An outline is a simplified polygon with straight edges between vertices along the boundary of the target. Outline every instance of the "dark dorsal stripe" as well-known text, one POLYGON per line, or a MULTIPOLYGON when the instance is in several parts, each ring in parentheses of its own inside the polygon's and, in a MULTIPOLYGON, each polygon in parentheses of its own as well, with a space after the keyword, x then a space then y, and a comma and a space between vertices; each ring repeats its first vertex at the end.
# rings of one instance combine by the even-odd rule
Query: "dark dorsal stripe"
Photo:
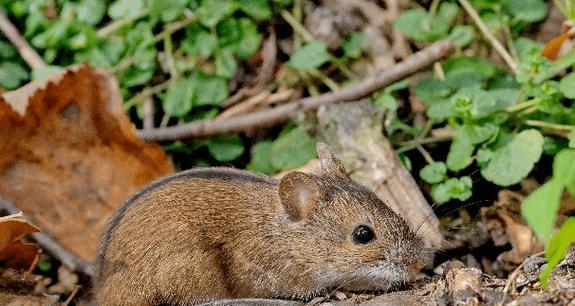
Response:
POLYGON ((144 195, 154 190, 167 183, 182 179, 208 179, 232 182, 257 184, 269 186, 273 186, 277 183, 275 179, 264 175, 251 173, 244 171, 236 170, 229 168, 203 168, 201 169, 193 169, 187 170, 168 176, 159 179, 151 183, 130 197, 118 211, 111 218, 104 233, 99 254, 97 260, 97 266, 100 267, 104 259, 111 234, 117 225, 122 219, 129 207, 144 195))

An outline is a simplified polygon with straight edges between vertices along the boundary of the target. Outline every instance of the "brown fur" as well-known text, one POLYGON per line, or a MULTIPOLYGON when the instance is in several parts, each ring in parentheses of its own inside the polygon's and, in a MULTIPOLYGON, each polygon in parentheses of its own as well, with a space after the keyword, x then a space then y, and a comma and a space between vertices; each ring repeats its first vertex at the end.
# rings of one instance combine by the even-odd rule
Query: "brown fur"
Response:
POLYGON ((102 241, 100 257, 98 261, 99 275, 96 284, 96 299, 102 305, 157 305, 161 304, 184 305, 225 298, 294 298, 307 299, 333 288, 347 288, 353 290, 388 289, 408 282, 415 272, 413 268, 423 266, 429 259, 420 249, 423 243, 411 232, 404 221, 367 189, 354 183, 342 172, 344 168, 327 146, 318 144, 323 173, 316 175, 293 172, 286 175, 280 181, 264 176, 226 168, 214 168, 185 171, 152 184, 128 200, 111 220, 102 241), (373 228, 376 236, 375 240, 363 245, 354 244, 351 234, 356 226, 366 224, 373 228))

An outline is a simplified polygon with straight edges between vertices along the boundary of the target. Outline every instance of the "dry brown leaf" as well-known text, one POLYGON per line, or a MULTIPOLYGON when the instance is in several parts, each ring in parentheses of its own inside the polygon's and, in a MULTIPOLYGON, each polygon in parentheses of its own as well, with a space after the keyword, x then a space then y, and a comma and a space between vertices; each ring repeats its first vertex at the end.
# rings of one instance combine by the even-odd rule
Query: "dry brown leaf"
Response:
POLYGON ((37 262, 37 258, 39 255, 39 249, 36 244, 29 243, 25 243, 18 241, 16 241, 1 249, 0 250, 0 262, 3 262, 2 268, 9 268, 23 270, 29 270, 33 268, 37 262))
POLYGON ((173 172, 172 162, 159 145, 145 143, 136 136, 134 126, 123 112, 121 96, 115 79, 82 64, 47 80, 34 82, 15 91, 0 94, 0 188, 0 194, 9 200, 25 213, 31 220, 65 247, 89 262, 94 259, 100 237, 109 216, 131 194, 155 178, 173 172))
POLYGON ((34 244, 28 243, 24 243, 18 240, 24 235, 40 231, 38 228, 28 223, 23 217, 21 213, 0 217, 0 262, 2 262, 2 268, 8 268, 28 270, 32 269, 36 264, 39 253, 38 247, 34 244))
POLYGON ((30 224, 23 218, 22 214, 7 215, 9 216, 0 217, 0 250, 4 249, 14 242, 19 238, 24 235, 40 231, 38 228, 30 224))

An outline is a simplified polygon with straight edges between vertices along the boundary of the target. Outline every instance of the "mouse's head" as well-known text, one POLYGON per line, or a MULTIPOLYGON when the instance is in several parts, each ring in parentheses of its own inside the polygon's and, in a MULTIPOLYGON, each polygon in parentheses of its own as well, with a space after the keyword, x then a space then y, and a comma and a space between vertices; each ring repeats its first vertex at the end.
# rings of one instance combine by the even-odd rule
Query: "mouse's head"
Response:
POLYGON ((411 281, 419 270, 429 262, 430 254, 423 249, 423 242, 411 230, 404 219, 395 213, 372 192, 366 188, 354 182, 348 177, 342 164, 335 156, 332 150, 324 144, 318 144, 318 150, 322 171, 318 175, 295 172, 289 173, 281 179, 279 188, 280 198, 290 221, 291 238, 296 240, 291 254, 295 260, 305 265, 308 271, 302 271, 302 277, 310 277, 319 288, 341 288, 360 291, 367 290, 386 290, 403 285, 411 281))

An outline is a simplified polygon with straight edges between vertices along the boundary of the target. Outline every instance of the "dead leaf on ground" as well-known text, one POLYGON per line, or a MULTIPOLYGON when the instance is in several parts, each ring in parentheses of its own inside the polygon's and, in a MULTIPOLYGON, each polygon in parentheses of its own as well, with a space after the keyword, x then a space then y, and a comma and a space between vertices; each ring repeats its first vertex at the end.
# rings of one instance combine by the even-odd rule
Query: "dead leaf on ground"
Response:
POLYGON ((100 237, 108 218, 125 199, 145 184, 158 177, 173 172, 174 168, 170 159, 158 145, 145 143, 136 136, 134 126, 124 114, 121 97, 116 80, 83 64, 43 81, 36 81, 15 91, 0 94, 0 188, 0 194, 24 212, 31 220, 65 247, 88 262, 94 259, 100 237))
POLYGON ((542 242, 537 238, 522 218, 520 212, 521 204, 525 198, 524 194, 509 190, 503 189, 498 194, 498 199, 493 206, 481 208, 480 214, 482 227, 489 233, 496 246, 503 246, 509 243, 513 249, 506 252, 502 252, 498 257, 498 261, 502 264, 502 268, 508 271, 512 271, 516 266, 522 262, 525 257, 543 250, 544 246, 542 242))
POLYGON ((39 255, 39 249, 35 244, 29 243, 25 243, 19 240, 24 235, 40 231, 38 228, 28 223, 22 216, 22 214, 14 214, 0 218, 0 262, 2 262, 2 268, 9 268, 29 270, 34 268, 36 262, 39 255))

